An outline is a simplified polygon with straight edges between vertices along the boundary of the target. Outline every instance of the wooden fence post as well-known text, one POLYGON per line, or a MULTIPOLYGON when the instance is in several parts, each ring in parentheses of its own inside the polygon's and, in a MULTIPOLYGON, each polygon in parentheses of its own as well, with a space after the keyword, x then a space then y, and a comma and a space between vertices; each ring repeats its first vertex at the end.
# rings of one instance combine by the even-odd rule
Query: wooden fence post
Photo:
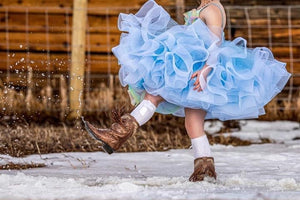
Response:
POLYGON ((82 112, 83 92, 84 77, 85 55, 86 32, 87 6, 87 0, 74 0, 73 3, 74 4, 73 9, 72 35, 72 54, 71 58, 70 81, 69 93, 70 107, 70 111, 69 118, 73 119, 80 117, 82 112))
POLYGON ((176 0, 176 20, 179 24, 183 24, 184 20, 183 19, 183 14, 185 10, 185 4, 184 0, 176 0))

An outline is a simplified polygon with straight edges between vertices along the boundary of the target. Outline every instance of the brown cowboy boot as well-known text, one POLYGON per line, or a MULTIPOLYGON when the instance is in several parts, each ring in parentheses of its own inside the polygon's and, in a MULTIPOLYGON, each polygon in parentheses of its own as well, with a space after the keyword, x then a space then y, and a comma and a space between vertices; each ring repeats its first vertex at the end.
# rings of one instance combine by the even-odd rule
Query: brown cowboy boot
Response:
POLYGON ((190 176, 189 181, 193 182, 202 181, 203 181, 205 177, 211 177, 215 179, 217 175, 216 174, 214 164, 214 158, 212 157, 202 157, 194 160, 194 171, 192 175, 190 176))
POLYGON ((131 136, 134 134, 139 126, 138 122, 136 121, 134 117, 129 114, 124 114, 126 115, 121 116, 119 120, 115 120, 116 122, 112 124, 111 128, 103 129, 99 129, 94 126, 88 122, 83 120, 87 132, 97 140, 101 141, 103 144, 102 148, 108 153, 110 154, 119 149, 124 142, 131 136))

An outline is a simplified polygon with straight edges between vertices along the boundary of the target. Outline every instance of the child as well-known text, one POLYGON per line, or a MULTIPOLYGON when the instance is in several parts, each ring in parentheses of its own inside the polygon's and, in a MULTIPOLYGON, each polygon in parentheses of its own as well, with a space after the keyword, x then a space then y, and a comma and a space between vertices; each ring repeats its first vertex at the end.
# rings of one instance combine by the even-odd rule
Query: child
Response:
POLYGON ((138 104, 132 112, 124 115, 108 129, 98 129, 86 121, 85 126, 89 133, 98 140, 102 141, 104 150, 109 153, 118 150, 127 139, 136 132, 137 128, 147 122, 155 112, 185 117, 185 126, 191 141, 194 154, 194 171, 188 180, 193 181, 201 181, 206 177, 216 178, 214 160, 211 154, 209 143, 204 131, 204 119, 217 119, 224 120, 256 118, 264 113, 264 106, 277 94, 281 91, 291 75, 285 70, 285 63, 275 60, 270 50, 264 47, 250 49, 246 48, 246 39, 238 38, 232 41, 224 41, 224 29, 226 22, 226 14, 219 0, 202 0, 199 7, 185 13, 185 25, 178 25, 162 7, 152 0, 148 0, 136 14, 120 14, 118 24, 120 30, 126 32, 121 35, 120 44, 112 49, 113 53, 118 59, 121 66, 119 76, 122 86, 129 86, 129 93, 133 103, 138 104))

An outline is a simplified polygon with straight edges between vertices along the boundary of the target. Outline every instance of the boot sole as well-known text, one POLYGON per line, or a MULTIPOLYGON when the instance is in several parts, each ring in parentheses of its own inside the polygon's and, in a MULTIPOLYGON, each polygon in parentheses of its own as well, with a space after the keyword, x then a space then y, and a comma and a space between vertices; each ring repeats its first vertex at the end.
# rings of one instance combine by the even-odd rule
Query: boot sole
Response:
POLYGON ((102 140, 96 137, 96 136, 93 131, 89 128, 86 122, 82 116, 82 120, 84 124, 86 130, 89 134, 91 136, 95 139, 101 142, 102 144, 102 148, 106 153, 110 154, 114 153, 114 149, 112 148, 106 143, 102 140))

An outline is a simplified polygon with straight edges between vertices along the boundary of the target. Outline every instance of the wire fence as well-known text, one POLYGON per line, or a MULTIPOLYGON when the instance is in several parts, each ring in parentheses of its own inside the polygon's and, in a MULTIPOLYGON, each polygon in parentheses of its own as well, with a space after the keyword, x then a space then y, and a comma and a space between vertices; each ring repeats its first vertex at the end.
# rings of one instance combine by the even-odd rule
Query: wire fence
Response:
MULTIPOLYGON (((6 89, 12 89, 23 94, 26 100, 30 89, 36 98, 46 102, 58 102, 63 105, 50 107, 53 109, 60 109, 67 104, 66 100, 62 100, 62 95, 66 96, 68 92, 69 73, 71 60, 72 9, 65 7, 33 7, 1 6, 0 11, 0 75, 3 89, 2 100, 9 101, 6 89), (47 92, 51 87, 51 92, 47 92)), ((225 29, 225 38, 231 40, 239 36, 244 37, 248 42, 249 47, 265 46, 270 48, 277 59, 287 63, 287 70, 292 73, 292 77, 282 93, 278 96, 277 100, 292 102, 299 98, 300 70, 300 6, 295 5, 291 6, 226 6, 227 20, 227 25, 225 29)), ((99 100, 96 107, 86 107, 87 111, 96 109, 101 110, 109 107, 110 101, 119 101, 117 92, 120 86, 117 79, 118 66, 116 58, 111 54, 111 48, 118 44, 120 33, 117 29, 117 17, 120 12, 129 13, 137 12, 137 8, 121 7, 88 7, 86 48, 85 77, 85 105, 99 100), (102 94, 97 96, 97 92, 102 94)), ((178 22, 182 17, 175 14, 179 7, 165 7, 178 22)), ((298 109, 295 105, 288 107, 276 107, 276 109, 288 109, 293 110, 298 109)), ((3 108, 7 105, 3 102, 3 108)), ((119 95, 123 95, 122 91, 119 95)))
POLYGON ((280 60, 287 63, 287 70, 293 74, 288 84, 285 88, 288 92, 288 96, 280 98, 282 100, 288 99, 289 103, 293 98, 297 98, 300 96, 292 96, 299 90, 300 70, 300 23, 300 5, 294 5, 292 6, 229 6, 225 8, 228 14, 227 35, 229 40, 233 39, 232 36, 232 30, 239 29, 247 29, 247 35, 242 37, 248 38, 247 39, 249 47, 265 46, 275 51, 274 54, 280 60), (243 11, 245 16, 245 23, 241 24, 231 24, 231 12, 243 11))

